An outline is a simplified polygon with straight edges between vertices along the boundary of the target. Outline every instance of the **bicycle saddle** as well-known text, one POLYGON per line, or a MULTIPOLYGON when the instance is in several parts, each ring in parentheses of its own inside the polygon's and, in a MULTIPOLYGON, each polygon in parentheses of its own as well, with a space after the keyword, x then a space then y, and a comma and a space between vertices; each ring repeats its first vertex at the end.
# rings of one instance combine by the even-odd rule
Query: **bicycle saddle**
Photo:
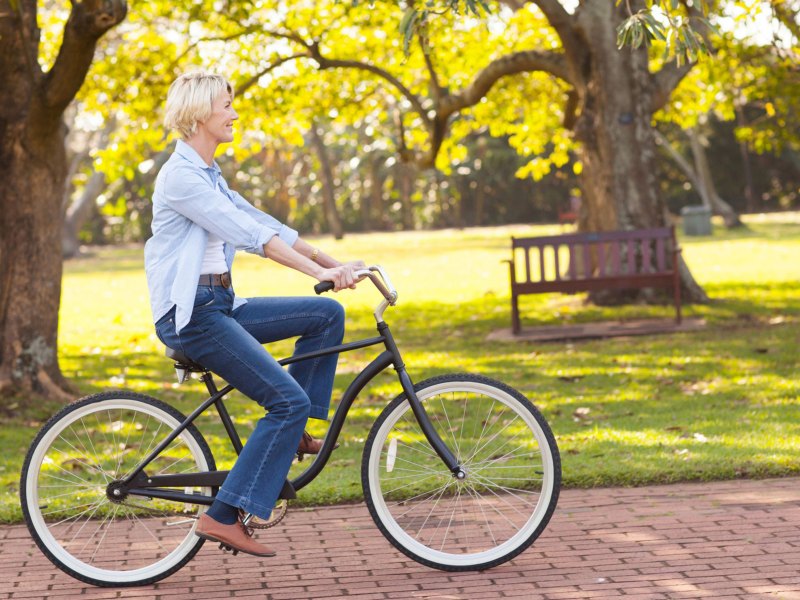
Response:
POLYGON ((188 372, 198 372, 202 373, 208 371, 208 369, 196 362, 192 360, 183 353, 174 349, 167 347, 165 351, 166 356, 176 362, 176 369, 179 368, 183 369, 188 372))

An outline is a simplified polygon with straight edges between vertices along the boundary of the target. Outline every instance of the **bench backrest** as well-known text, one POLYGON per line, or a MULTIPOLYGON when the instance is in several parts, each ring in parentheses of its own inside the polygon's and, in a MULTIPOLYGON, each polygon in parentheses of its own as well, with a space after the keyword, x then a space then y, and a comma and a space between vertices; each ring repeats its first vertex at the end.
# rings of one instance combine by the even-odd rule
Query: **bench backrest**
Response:
POLYGON ((673 226, 658 229, 580 233, 528 238, 512 238, 512 250, 516 267, 512 283, 519 292, 576 291, 606 288, 661 286, 671 284, 675 271, 675 260, 676 246, 673 226))

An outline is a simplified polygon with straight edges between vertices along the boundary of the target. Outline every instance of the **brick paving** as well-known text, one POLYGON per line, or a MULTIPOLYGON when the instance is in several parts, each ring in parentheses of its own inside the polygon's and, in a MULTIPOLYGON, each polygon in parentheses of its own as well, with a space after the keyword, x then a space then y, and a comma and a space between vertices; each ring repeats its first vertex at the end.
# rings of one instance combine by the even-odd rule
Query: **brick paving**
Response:
POLYGON ((235 598, 302 599, 355 598, 359 600, 400 599, 457 600, 512 598, 559 600, 593 598, 680 599, 699 598, 800 600, 800 478, 564 491, 550 526, 534 546, 513 561, 484 572, 454 574, 428 569, 397 553, 377 531, 363 505, 291 511, 286 522, 266 534, 269 544, 279 549, 279 556, 271 559, 226 555, 208 543, 184 569, 158 584, 139 588, 107 589, 88 586, 68 577, 49 563, 33 544, 24 526, 0 526, 0 599, 16 598, 89 599, 121 598, 166 600, 235 598))

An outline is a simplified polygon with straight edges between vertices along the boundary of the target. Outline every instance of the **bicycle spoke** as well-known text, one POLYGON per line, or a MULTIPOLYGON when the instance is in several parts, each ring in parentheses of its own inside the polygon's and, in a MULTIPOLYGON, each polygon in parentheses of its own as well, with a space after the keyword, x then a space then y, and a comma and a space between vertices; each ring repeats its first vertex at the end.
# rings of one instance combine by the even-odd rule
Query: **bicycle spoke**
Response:
POLYGON ((466 487, 468 494, 475 499, 474 504, 479 508, 485 522, 490 535, 491 536, 493 545, 497 546, 497 540, 491 527, 491 524, 483 508, 483 504, 482 499, 473 488, 469 484, 466 487))
MULTIPOLYGON (((519 514, 528 517, 527 513, 523 513, 520 509, 516 507, 507 500, 495 492, 494 489, 498 489, 506 492, 523 504, 535 509, 538 503, 531 503, 524 499, 509 491, 509 488, 493 485, 485 482, 479 481, 479 483, 500 500, 504 502, 519 514)), ((533 491, 528 493, 534 493, 533 491)))
POLYGON ((94 515, 103 503, 98 501, 97 505, 90 515, 87 517, 84 523, 73 536, 68 543, 69 544, 75 541, 78 536, 83 530, 85 526, 89 523, 94 515))
POLYGON ((161 541, 151 530, 133 511, 129 511, 130 514, 137 523, 143 527, 143 528, 158 545, 164 553, 168 553, 170 551, 166 548, 165 548, 161 541))
POLYGON ((395 457, 396 462, 398 460, 408 464, 420 467, 424 472, 428 472, 441 475, 442 471, 432 468, 423 466, 418 463, 399 457, 395 457))
MULTIPOLYGON (((96 471, 100 473, 106 481, 106 483, 108 482, 103 469, 97 465, 92 465, 69 455, 69 454, 58 448, 52 448, 57 452, 65 456, 70 460, 73 460, 78 463, 84 466, 93 471, 96 471)), ((69 442, 66 443, 69 445, 69 442)))
MULTIPOLYGON (((429 475, 421 479, 416 479, 410 482, 383 492, 385 495, 389 495, 401 489, 406 488, 410 486, 417 485, 426 479, 429 479, 430 477, 434 477, 434 475, 429 475)), ((398 477, 394 479, 399 479, 398 477)))
MULTIPOLYGON (((108 418, 109 424, 109 429, 112 435, 113 448, 117 450, 118 455, 120 451, 116 435, 114 424, 111 417, 110 410, 106 410, 106 414, 108 418)), ((121 460, 118 456, 117 467, 113 474, 115 480, 118 476, 119 462, 121 460)))
MULTIPOLYGON (((123 585, 157 581, 184 564, 199 548, 201 541, 191 537, 191 528, 199 509, 184 502, 134 496, 120 496, 121 502, 113 502, 106 496, 108 485, 125 473, 132 473, 182 418, 175 410, 154 399, 138 394, 122 391, 97 394, 66 408, 45 427, 31 451, 32 468, 23 474, 27 486, 34 486, 24 507, 31 532, 55 564, 84 581, 101 585, 123 585), (189 524, 184 527, 169 527, 176 521, 189 524)), ((193 425, 153 459, 151 470, 154 475, 188 474, 214 470, 213 461, 205 460, 211 452, 193 425)), ((199 486, 188 486, 190 490, 210 497, 210 489, 199 486)), ((419 474, 414 473, 411 478, 420 480, 419 474)))
MULTIPOLYGON (((118 463, 114 473, 118 473, 121 467, 125 451, 127 450, 128 444, 130 437, 131 430, 135 428, 136 422, 135 413, 133 413, 133 418, 132 416, 133 422, 127 425, 128 430, 125 441, 120 448, 120 454, 118 458, 118 463)), ((120 423, 122 418, 122 415, 120 415, 120 423)))
POLYGON ((81 548, 75 555, 80 556, 98 532, 101 531, 106 522, 109 520, 110 515, 106 515, 97 527, 92 533, 81 548))
MULTIPOLYGON (((92 456, 98 457, 99 460, 99 455, 94 446, 91 435, 87 429, 86 424, 83 418, 80 419, 81 425, 86 435, 86 438, 92 448, 92 456)), ((104 469, 102 473, 107 483, 111 480, 110 479, 104 469)), ((81 445, 85 448, 84 444, 81 441, 81 445)), ((70 427, 71 430, 71 424, 70 427)))
POLYGON ((426 408, 433 425, 465 470, 467 478, 459 480, 441 466, 441 459, 422 441, 407 452, 403 446, 394 456, 396 464, 390 472, 385 467, 387 446, 396 439, 422 439, 421 425, 408 413, 407 400, 403 398, 385 410, 376 425, 374 446, 368 446, 370 458, 368 476, 381 482, 377 499, 374 486, 365 487, 371 498, 370 511, 386 537, 406 554, 426 564, 453 571, 495 566, 515 556, 538 536, 552 512, 539 510, 543 503, 555 504, 552 489, 554 474, 558 483, 561 474, 552 460, 553 445, 546 424, 521 394, 483 377, 467 375, 439 376, 417 386, 417 393, 426 408), (439 473, 440 477, 425 477, 428 467, 439 473), (398 502, 393 499, 404 494, 413 494, 412 498, 398 502))
MULTIPOLYGON (((481 451, 486 447, 499 435, 504 431, 519 418, 516 415, 513 420, 506 424, 501 430, 496 433, 489 439, 479 448, 474 451, 465 462, 466 464, 471 460, 481 451)), ((501 447, 501 448, 517 437, 520 434, 516 434, 512 439, 505 442, 501 447)), ((496 422, 500 420, 499 416, 496 422)))
POLYGON ((439 495, 434 504, 417 533, 418 538, 422 530, 425 526, 438 505, 444 493, 451 484, 452 486, 452 482, 448 482, 442 489, 439 495))
MULTIPOLYGON (((493 510, 510 525, 515 531, 520 527, 508 517, 504 512, 500 511, 494 503, 489 503, 489 507, 493 510)), ((487 490, 501 501, 509 505, 513 509, 519 512, 516 508, 492 490, 487 490)), ((473 485, 472 488, 473 491, 478 498, 482 498, 473 485)), ((525 516, 527 516, 523 513, 519 513, 525 516)))
POLYGON ((446 408, 444 404, 444 398, 440 396, 440 403, 442 407, 442 411, 447 422, 447 430, 453 440, 455 447, 455 455, 460 457, 460 451, 459 446, 454 434, 452 425, 449 418, 446 408))
POLYGON ((394 507, 407 504, 411 506, 411 508, 400 515, 397 516, 401 517, 404 516, 416 508, 422 505, 435 495, 441 491, 442 493, 450 485, 450 481, 439 488, 421 493, 411 498, 402 500, 397 502, 392 505, 394 507), (424 498, 419 502, 413 502, 419 498, 424 498), (427 495, 427 498, 422 497, 427 495))
POLYGON ((413 451, 438 460, 438 455, 428 446, 419 442, 415 445, 419 447, 412 446, 401 441, 398 441, 398 445, 402 444, 404 448, 408 449, 413 451))

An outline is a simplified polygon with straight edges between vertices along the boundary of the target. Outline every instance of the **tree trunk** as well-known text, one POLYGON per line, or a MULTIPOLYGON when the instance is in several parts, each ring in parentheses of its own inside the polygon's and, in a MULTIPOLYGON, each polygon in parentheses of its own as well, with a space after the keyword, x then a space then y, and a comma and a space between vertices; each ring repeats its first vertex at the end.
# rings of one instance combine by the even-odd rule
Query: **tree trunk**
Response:
POLYGON ((395 165, 396 180, 400 197, 402 230, 411 231, 415 229, 415 222, 412 198, 416 182, 416 170, 413 164, 398 161, 395 165))
POLYGON ((62 272, 61 249, 62 204, 68 167, 64 143, 66 131, 63 121, 64 111, 81 86, 93 57, 97 38, 124 18, 127 7, 123 1, 86 0, 73 4, 56 61, 49 72, 43 73, 38 62, 39 29, 37 25, 36 2, 32 0, 0 1, 0 80, 4 81, 0 95, 0 162, 4 170, 4 181, 0 189, 0 403, 13 395, 24 394, 28 402, 35 400, 35 395, 66 400, 72 391, 60 371, 57 356, 57 334, 62 272))
POLYGON ((62 257, 67 258, 75 256, 78 252, 80 247, 79 234, 83 225, 95 210, 97 197, 106 189, 104 173, 94 172, 76 200, 70 204, 65 216, 62 231, 62 257))
MULTIPOLYGON (((747 212, 752 213, 758 212, 756 197, 753 181, 750 157, 746 142, 739 141, 740 154, 742 159, 743 174, 745 179, 745 184, 744 193, 746 201, 747 212)), ((737 125, 744 128, 747 125, 742 107, 736 105, 737 125)))
POLYGON ((696 129, 690 127, 686 132, 689 139, 695 165, 696 178, 699 185, 698 189, 704 205, 714 214, 722 216, 724 223, 727 228, 741 227, 743 224, 735 210, 720 197, 714 184, 712 175, 704 143, 696 129))
POLYGON ((31 126, 24 122, 5 123, 0 146, 0 161, 6 172, 5 184, 0 187, 0 347, 0 397, 21 392, 68 400, 70 389, 60 371, 57 358, 57 333, 62 273, 60 220, 63 186, 67 168, 65 156, 63 125, 59 123, 49 132, 30 133, 31 126))
MULTIPOLYGON (((582 84, 577 91, 581 97, 580 114, 574 128, 576 138, 580 143, 579 155, 582 165, 581 184, 586 210, 582 210, 578 224, 579 231, 596 231, 664 227, 667 223, 667 212, 658 192, 655 167, 656 151, 651 120, 654 90, 646 49, 616 48, 616 27, 623 17, 625 2, 617 8, 613 2, 591 2, 583 4, 579 16, 579 30, 586 39, 589 52, 582 84)), ((707 302, 707 296, 683 264, 681 270, 685 300, 707 302)))
POLYGON ((369 189, 368 196, 363 199, 364 206, 363 208, 364 230, 367 231, 379 230, 383 231, 389 228, 387 223, 384 194, 384 186, 385 176, 383 172, 386 157, 379 153, 368 156, 369 166, 369 189))
POLYGON ((323 193, 323 200, 326 218, 331 233, 336 240, 344 238, 343 227, 336 204, 335 193, 335 181, 331 164, 325 144, 318 132, 315 124, 312 124, 310 135, 313 144, 317 153, 321 167, 321 174, 323 193))

